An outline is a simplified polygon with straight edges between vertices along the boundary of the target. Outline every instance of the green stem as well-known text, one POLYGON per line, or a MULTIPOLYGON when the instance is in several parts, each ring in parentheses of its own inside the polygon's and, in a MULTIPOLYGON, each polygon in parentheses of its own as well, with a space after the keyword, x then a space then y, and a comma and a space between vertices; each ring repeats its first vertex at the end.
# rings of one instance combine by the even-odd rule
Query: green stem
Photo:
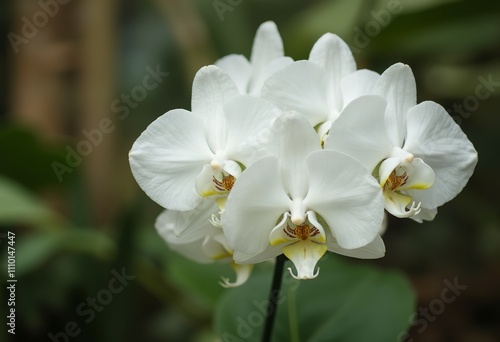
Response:
POLYGON ((276 261, 273 278, 271 289, 269 295, 267 310, 266 320, 263 333, 262 342, 271 342, 271 336, 275 318, 277 311, 278 300, 281 287, 284 265, 284 264, 287 259, 284 255, 281 255, 276 258, 276 261))

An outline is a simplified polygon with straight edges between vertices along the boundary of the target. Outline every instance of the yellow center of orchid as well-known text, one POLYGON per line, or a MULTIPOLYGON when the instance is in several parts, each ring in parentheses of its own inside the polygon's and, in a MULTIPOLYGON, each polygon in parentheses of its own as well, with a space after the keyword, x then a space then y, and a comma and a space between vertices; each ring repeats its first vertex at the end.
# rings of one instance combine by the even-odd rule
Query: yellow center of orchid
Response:
POLYGON ((223 173, 222 178, 221 182, 213 176, 213 181, 215 185, 215 188, 221 191, 230 191, 234 185, 234 184, 236 180, 234 176, 230 175, 226 176, 223 173))
POLYGON ((300 240, 305 240, 311 237, 315 236, 321 232, 315 227, 308 227, 310 226, 306 224, 304 225, 297 225, 295 229, 292 229, 288 224, 287 227, 283 229, 286 235, 292 238, 296 238, 300 240))
POLYGON ((393 170, 391 174, 389 176, 384 186, 384 190, 388 189, 393 191, 402 186, 405 185, 408 180, 408 176, 406 172, 405 172, 401 175, 397 175, 395 170, 393 170))

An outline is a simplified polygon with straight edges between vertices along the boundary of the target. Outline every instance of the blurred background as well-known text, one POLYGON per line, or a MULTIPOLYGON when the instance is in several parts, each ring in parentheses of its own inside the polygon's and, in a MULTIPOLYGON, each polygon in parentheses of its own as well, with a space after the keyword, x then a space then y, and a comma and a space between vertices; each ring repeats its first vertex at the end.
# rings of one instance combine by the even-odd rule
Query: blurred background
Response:
MULTIPOLYGON (((6 0, 1 4, 0 29, 3 40, 0 56, 0 243, 1 279, 7 279, 8 231, 15 232, 16 264, 16 341, 216 341, 212 326, 212 311, 223 290, 217 283, 220 275, 232 276, 229 265, 198 265, 171 252, 157 235, 152 224, 162 209, 148 198, 136 184, 129 169, 127 153, 135 139, 156 117, 173 108, 190 108, 191 80, 198 69, 232 52, 249 56, 256 28, 265 20, 275 20, 284 40, 285 54, 295 59, 306 59, 314 42, 325 32, 337 33, 350 45, 359 67, 382 72, 396 61, 412 66, 418 85, 418 101, 433 100, 443 105, 475 145, 480 161, 467 187, 457 198, 441 207, 435 220, 421 225, 409 220, 391 219, 385 237, 387 257, 368 262, 382 268, 399 270, 408 276, 418 296, 417 308, 436 310, 425 329, 416 324, 409 333, 413 341, 500 341, 500 202, 498 198, 500 166, 497 149, 500 145, 500 2, 483 0, 380 0, 287 0, 153 0, 149 1, 113 0, 6 0), (466 286, 452 303, 433 308, 448 280, 466 286)), ((14 337, 6 330, 8 293, 3 285, 0 341, 14 337)))

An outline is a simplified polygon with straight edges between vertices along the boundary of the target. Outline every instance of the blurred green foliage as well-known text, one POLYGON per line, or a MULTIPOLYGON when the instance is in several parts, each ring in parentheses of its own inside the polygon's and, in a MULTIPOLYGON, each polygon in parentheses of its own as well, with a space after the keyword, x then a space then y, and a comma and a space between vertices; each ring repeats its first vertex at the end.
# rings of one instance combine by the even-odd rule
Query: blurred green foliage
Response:
MULTIPOLYGON (((415 298, 412 289, 405 278, 391 271, 381 271, 365 265, 353 265, 332 254, 328 254, 319 262, 320 274, 316 281, 299 281, 292 278, 288 272, 284 274, 283 291, 272 307, 278 311, 272 337, 276 341, 389 341, 395 339, 409 327, 409 319, 415 308, 415 298)), ((215 314, 215 328, 225 341, 260 341, 266 315, 266 308, 269 304, 268 293, 271 285, 270 278, 271 265, 262 265, 252 275, 251 279, 241 287, 227 291, 220 301, 215 314)), ((287 267, 293 267, 288 261, 287 267)))

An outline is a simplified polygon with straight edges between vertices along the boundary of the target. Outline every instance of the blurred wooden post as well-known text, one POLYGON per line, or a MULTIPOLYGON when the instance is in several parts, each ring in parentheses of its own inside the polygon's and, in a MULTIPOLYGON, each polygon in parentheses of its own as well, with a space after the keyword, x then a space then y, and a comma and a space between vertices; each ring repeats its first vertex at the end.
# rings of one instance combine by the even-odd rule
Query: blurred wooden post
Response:
POLYGON ((70 25, 73 12, 75 6, 71 3, 49 8, 47 13, 37 2, 26 0, 15 0, 13 4, 13 13, 12 26, 8 36, 10 73, 9 78, 11 82, 9 93, 8 111, 13 121, 27 126, 35 131, 44 139, 50 141, 57 141, 67 134, 67 122, 65 116, 67 109, 68 80, 65 74, 76 67, 76 45, 69 39, 74 33, 74 26, 70 25))
POLYGON ((198 70, 202 66, 214 63, 216 59, 216 55, 208 29, 199 12, 195 1, 191 0, 154 0, 166 19, 167 24, 172 31, 181 51, 185 66, 187 79, 191 82, 195 74, 198 70))
MULTIPOLYGON (((51 6, 42 8, 38 2, 27 0, 11 1, 13 13, 10 30, 7 36, 8 64, 9 68, 7 77, 9 82, 7 111, 11 121, 29 128, 39 136, 45 142, 68 142, 67 136, 71 136, 71 116, 74 105, 71 100, 74 96, 74 72, 78 66, 77 56, 78 46, 76 40, 78 26, 74 24, 77 6, 77 2, 71 2, 61 5, 56 2, 51 6)), ((42 196, 47 203, 56 210, 64 214, 69 213, 68 201, 61 192, 51 189, 43 189, 42 196)), ((61 182, 67 182, 65 177, 61 182)), ((56 172, 53 180, 57 179, 56 172)))
POLYGON ((94 221, 100 224, 109 223, 115 214, 116 210, 117 188, 114 173, 120 171, 115 168, 113 148, 116 137, 115 127, 116 121, 111 112, 110 107, 115 97, 115 82, 117 58, 116 54, 117 40, 117 10, 118 0, 88 0, 82 3, 82 29, 83 37, 81 58, 82 62, 81 93, 81 106, 82 112, 80 125, 82 132, 81 139, 92 140, 93 150, 84 159, 85 171, 85 179, 94 221))

